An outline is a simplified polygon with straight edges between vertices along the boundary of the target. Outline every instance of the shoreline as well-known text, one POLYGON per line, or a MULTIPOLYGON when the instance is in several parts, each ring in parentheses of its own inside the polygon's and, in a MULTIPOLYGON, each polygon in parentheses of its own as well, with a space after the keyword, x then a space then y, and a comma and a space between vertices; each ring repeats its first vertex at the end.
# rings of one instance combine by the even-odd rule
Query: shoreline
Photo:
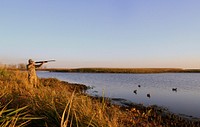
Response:
POLYGON ((172 112, 168 109, 162 106, 159 106, 155 104, 153 105, 146 106, 142 104, 137 103, 121 98, 109 98, 112 102, 113 100, 115 105, 116 103, 114 102, 118 102, 117 105, 119 105, 123 107, 129 107, 129 108, 133 106, 133 107, 135 106, 139 108, 139 107, 142 108, 150 108, 152 107, 156 109, 157 110, 161 110, 166 113, 168 114, 172 114, 177 116, 180 117, 185 118, 191 120, 200 120, 200 118, 184 114, 178 113, 174 113, 172 112))
MULTIPOLYGON (((136 108, 140 110, 145 111, 149 109, 153 109, 155 112, 159 112, 166 116, 172 116, 177 118, 178 119, 183 119, 187 121, 195 121, 200 123, 200 118, 192 116, 186 115, 187 114, 174 113, 170 111, 167 108, 160 106, 154 104, 154 105, 145 106, 145 105, 137 103, 134 102, 123 98, 114 98, 99 96, 95 95, 93 96, 86 92, 87 90, 92 89, 91 87, 84 84, 75 83, 64 81, 61 80, 61 83, 65 84, 71 87, 70 88, 70 89, 75 90, 81 94, 87 95, 89 97, 93 99, 108 101, 106 102, 110 104, 108 105, 113 105, 121 107, 121 109, 127 109, 136 108)), ((53 79, 59 80, 60 79, 54 78, 53 79)), ((44 79, 50 79, 48 78, 41 78, 44 79)))
MULTIPOLYGON (((191 120, 198 121, 200 122, 200 118, 184 114, 178 113, 174 113, 170 111, 168 111, 170 110, 164 107, 160 106, 159 106, 155 104, 147 106, 143 105, 145 104, 136 103, 132 101, 122 98, 112 98, 108 97, 96 96, 97 95, 93 96, 87 93, 85 94, 87 94, 93 98, 101 99, 103 98, 110 102, 111 104, 119 106, 123 108, 136 108, 141 110, 145 110, 151 108, 155 108, 153 109, 162 112, 166 115, 174 115, 174 116, 183 118, 187 120, 191 120)), ((91 88, 89 87, 88 87, 89 89, 91 88)))
MULTIPOLYGON (((95 95, 91 95, 85 91, 92 89, 91 87, 84 84, 75 83, 71 82, 63 81, 61 79, 61 83, 70 87, 71 91, 75 91, 74 90, 79 93, 85 95, 94 99, 106 100, 107 101, 112 105, 114 105, 118 106, 122 108, 127 108, 131 109, 132 108, 136 108, 140 110, 146 110, 150 108, 154 108, 154 110, 159 111, 165 114, 166 115, 173 115, 177 117, 181 117, 187 120, 192 120, 197 121, 197 119, 200 123, 200 118, 198 118, 193 116, 185 115, 187 114, 174 113, 170 111, 166 108, 161 106, 155 105, 157 104, 146 106, 142 104, 136 103, 132 101, 122 98, 114 98, 99 96, 95 95)), ((47 80, 45 79, 52 80, 56 80, 60 81, 59 79, 55 78, 42 78, 39 80, 47 80)))
POLYGON ((120 107, 120 110, 126 110, 131 111, 133 109, 138 111, 142 113, 144 113, 150 111, 153 113, 153 116, 150 117, 162 117, 160 118, 165 120, 163 121, 170 121, 176 123, 176 126, 189 126, 200 125, 200 118, 195 117, 186 115, 184 114, 177 114, 170 111, 166 108, 161 106, 156 105, 144 106, 146 105, 136 103, 122 98, 113 98, 98 96, 94 97, 89 95, 91 98, 95 98, 95 99, 107 101, 109 105, 117 106, 120 107))

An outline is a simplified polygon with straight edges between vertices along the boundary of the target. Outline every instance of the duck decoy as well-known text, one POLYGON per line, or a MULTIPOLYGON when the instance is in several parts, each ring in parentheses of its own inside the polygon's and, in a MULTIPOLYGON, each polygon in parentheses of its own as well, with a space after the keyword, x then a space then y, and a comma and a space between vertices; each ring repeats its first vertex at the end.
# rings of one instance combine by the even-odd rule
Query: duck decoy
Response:
POLYGON ((151 97, 150 94, 151 93, 147 94, 147 97, 150 98, 151 97))
POLYGON ((136 94, 137 94, 137 90, 132 91, 136 94))
POLYGON ((172 92, 173 91, 177 92, 177 88, 172 88, 172 92))

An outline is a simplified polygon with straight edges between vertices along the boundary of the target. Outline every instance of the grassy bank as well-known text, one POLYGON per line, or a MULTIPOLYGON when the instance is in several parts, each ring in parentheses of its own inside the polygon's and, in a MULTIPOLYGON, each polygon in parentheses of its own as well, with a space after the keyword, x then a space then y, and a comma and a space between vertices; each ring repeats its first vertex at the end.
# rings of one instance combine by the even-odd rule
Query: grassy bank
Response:
POLYGON ((65 127, 69 126, 74 127, 126 127, 155 126, 183 126, 187 125, 192 126, 196 126, 200 125, 198 121, 190 120, 179 117, 172 114, 164 113, 162 110, 151 107, 146 108, 142 106, 134 105, 126 108, 111 104, 109 99, 101 98, 95 98, 83 93, 87 86, 77 84, 73 84, 57 80, 53 78, 45 79, 40 79, 40 88, 32 88, 27 80, 27 73, 25 72, 8 70, 2 67, 0 70, 0 127, 23 126, 34 127, 36 126, 47 127, 65 127))

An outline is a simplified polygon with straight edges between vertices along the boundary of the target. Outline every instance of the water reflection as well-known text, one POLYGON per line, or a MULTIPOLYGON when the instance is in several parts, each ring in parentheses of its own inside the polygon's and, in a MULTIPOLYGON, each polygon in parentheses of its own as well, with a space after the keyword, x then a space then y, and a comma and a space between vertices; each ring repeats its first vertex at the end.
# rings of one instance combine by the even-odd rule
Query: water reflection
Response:
POLYGON ((184 114, 191 116, 198 117, 200 118, 200 109, 199 111, 200 103, 200 74, 185 73, 183 74, 176 73, 154 74, 101 74, 79 73, 56 73, 42 72, 38 72, 38 77, 55 77, 61 80, 76 83, 81 83, 90 86, 94 86, 94 89, 87 91, 91 94, 101 96, 103 92, 106 97, 119 98, 124 98, 128 100, 146 105, 154 105, 154 104, 168 108, 171 111, 175 113, 184 114))

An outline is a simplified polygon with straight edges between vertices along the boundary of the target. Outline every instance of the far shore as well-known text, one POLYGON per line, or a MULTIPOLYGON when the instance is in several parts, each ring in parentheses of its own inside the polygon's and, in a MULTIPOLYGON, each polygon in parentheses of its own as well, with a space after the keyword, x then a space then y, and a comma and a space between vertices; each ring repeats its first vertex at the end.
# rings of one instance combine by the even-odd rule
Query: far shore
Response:
POLYGON ((137 74, 141 74, 158 73, 200 73, 200 69, 190 69, 174 68, 72 68, 74 69, 66 68, 49 68, 45 69, 37 69, 40 71, 58 72, 73 73, 124 73, 137 74))

